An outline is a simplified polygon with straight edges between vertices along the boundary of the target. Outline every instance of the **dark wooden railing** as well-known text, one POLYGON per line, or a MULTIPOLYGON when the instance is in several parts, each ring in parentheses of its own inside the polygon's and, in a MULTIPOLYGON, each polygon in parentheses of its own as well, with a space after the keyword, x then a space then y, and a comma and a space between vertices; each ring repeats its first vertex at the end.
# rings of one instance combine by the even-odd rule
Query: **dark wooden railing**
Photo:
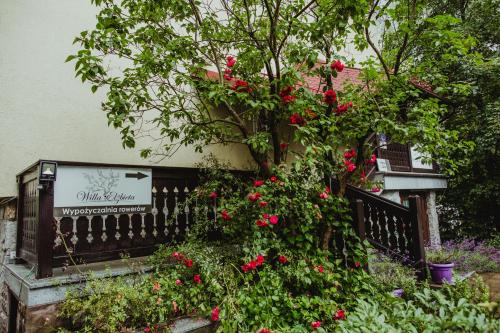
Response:
POLYGON ((414 266, 420 274, 424 273, 425 254, 422 227, 423 202, 421 198, 417 196, 411 196, 409 199, 409 208, 376 195, 352 186, 347 186, 346 195, 350 202, 351 206, 354 225, 360 238, 368 240, 375 248, 385 253, 402 261, 403 263, 414 266))
MULTIPOLYGON (((37 279, 52 276, 53 267, 111 260, 120 258, 124 253, 132 257, 151 255, 156 250, 159 244, 171 244, 182 239, 200 214, 210 218, 216 218, 216 208, 210 200, 201 202, 186 200, 189 193, 196 189, 199 177, 199 170, 190 168, 152 168, 152 186, 151 190, 152 208, 151 213, 92 216, 60 217, 53 216, 53 185, 49 182, 43 189, 38 184, 38 166, 34 167, 19 175, 18 236, 17 251, 18 257, 37 267, 37 279)), ((405 263, 413 265, 420 269, 425 260, 420 216, 422 208, 419 197, 411 197, 409 208, 349 185, 345 193, 351 204, 354 227, 360 237, 367 240, 376 248, 401 258, 405 263)), ((334 236, 333 244, 336 252, 341 258, 346 258, 346 237, 351 236, 340 230, 334 236)))

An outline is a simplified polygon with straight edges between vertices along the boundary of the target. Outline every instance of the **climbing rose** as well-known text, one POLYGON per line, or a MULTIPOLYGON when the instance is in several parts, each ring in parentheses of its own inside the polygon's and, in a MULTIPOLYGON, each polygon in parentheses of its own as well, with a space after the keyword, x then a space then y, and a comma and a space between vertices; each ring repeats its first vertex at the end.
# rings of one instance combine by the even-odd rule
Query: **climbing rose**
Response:
POLYGON ((265 213, 262 215, 264 217, 262 218, 269 219, 269 214, 265 213))
POLYGON ((345 152, 344 153, 344 158, 349 159, 354 158, 352 157, 356 157, 356 151, 354 149, 350 149, 352 150, 349 150, 345 152))
POLYGON ((356 165, 352 162, 349 160, 344 160, 344 164, 348 172, 352 172, 356 169, 356 165))
POLYGON ((319 194, 319 197, 322 199, 327 199, 329 197, 328 193, 324 192, 323 192, 319 194))
POLYGON ((288 104, 295 101, 296 97, 297 96, 290 95, 289 95, 282 97, 282 99, 283 103, 288 104))
POLYGON ((336 110, 335 111, 336 114, 339 115, 347 111, 348 111, 349 107, 352 107, 352 102, 350 102, 345 104, 339 105, 338 105, 336 110))
POLYGON ((275 225, 277 224, 279 219, 278 216, 274 215, 273 215, 271 216, 270 216, 269 220, 271 224, 275 225))
POLYGON ((381 191, 381 189, 379 187, 375 186, 373 188, 372 186, 371 192, 376 193, 381 191))
POLYGON ((324 271, 324 267, 321 265, 320 265, 316 267, 318 271, 318 272, 323 273, 324 271))
POLYGON ((225 59, 227 59, 227 63, 225 64, 229 67, 233 67, 236 63, 236 61, 235 57, 231 56, 229 56, 225 59))
POLYGON ((368 162, 370 164, 375 164, 377 159, 376 155, 374 154, 372 154, 371 157, 368 162))
POLYGON ((286 257, 282 255, 280 255, 278 259, 278 261, 282 264, 286 264, 288 261, 287 257, 286 257))
POLYGON ((158 291, 160 290, 160 286, 159 282, 154 282, 153 287, 154 288, 152 288, 154 292, 158 291))
POLYGON ((356 261, 354 265, 355 265, 356 268, 359 268, 361 265, 362 264, 358 261, 356 261))
POLYGON ((280 149, 283 151, 287 149, 288 145, 288 143, 280 143, 280 149))
POLYGON ((257 333, 272 333, 272 331, 268 329, 262 329, 257 333))
POLYGON ((256 192, 254 193, 249 195, 248 198, 250 201, 254 202, 258 200, 261 196, 262 195, 258 192, 256 192))
POLYGON ((218 196, 219 195, 215 192, 211 192, 209 196, 211 199, 216 199, 218 196))
POLYGON ((336 93, 334 90, 330 89, 324 93, 324 100, 326 104, 332 105, 335 101, 336 103, 336 93))
POLYGON ((224 73, 223 78, 226 80, 230 81, 232 78, 232 70, 229 68, 228 68, 224 70, 224 73))
POLYGON ((345 311, 343 310, 337 310, 333 317, 334 320, 344 320, 346 318, 345 313, 345 311))
POLYGON ((224 210, 221 212, 221 216, 223 220, 227 221, 231 220, 231 216, 229 214, 226 210, 224 210))
POLYGON ((290 95, 292 91, 292 87, 290 86, 288 86, 286 87, 280 91, 279 95, 281 96, 279 97, 284 97, 290 95))
POLYGON ((270 179, 270 181, 274 183, 275 182, 279 179, 275 176, 271 176, 270 179))
POLYGON ((182 280, 178 279, 176 279, 175 284, 178 285, 178 286, 183 284, 182 280))
POLYGON ((191 259, 187 259, 184 261, 184 265, 189 268, 191 268, 193 265, 193 261, 191 259))
POLYGON ((264 264, 265 258, 265 257, 261 255, 259 255, 256 257, 256 261, 258 266, 262 265, 263 262, 264 264))
POLYGON ((197 274, 193 276, 193 281, 198 284, 201 284, 202 282, 201 278, 199 274, 197 274))
POLYGON ((254 183, 254 187, 259 187, 263 185, 264 185, 265 181, 264 183, 264 180, 255 180, 254 183))
POLYGON ((293 124, 301 126, 305 124, 305 121, 303 117, 297 113, 295 113, 291 115, 289 119, 290 119, 290 123, 293 124))
POLYGON ((259 204, 259 206, 263 208, 267 206, 268 204, 268 202, 264 201, 260 201, 259 204))
POLYGON ((145 328, 144 327, 144 332, 147 333, 151 332, 151 330, 149 326, 145 328))
POLYGON ((345 66, 340 60, 335 60, 337 61, 333 62, 332 63, 330 66, 332 70, 336 70, 338 72, 342 72, 345 66))
POLYGON ((316 322, 312 322, 311 325, 313 329, 317 329, 317 328, 321 327, 321 322, 319 321, 314 321, 316 322))
POLYGON ((212 309, 211 316, 211 320, 214 321, 219 321, 219 309, 217 305, 216 307, 212 309))
POLYGON ((267 222, 262 220, 257 220, 256 223, 256 225, 260 227, 264 227, 268 226, 267 222))
POLYGON ((231 88, 233 90, 239 92, 251 92, 252 90, 249 86, 248 82, 239 79, 237 80, 236 80, 231 88))

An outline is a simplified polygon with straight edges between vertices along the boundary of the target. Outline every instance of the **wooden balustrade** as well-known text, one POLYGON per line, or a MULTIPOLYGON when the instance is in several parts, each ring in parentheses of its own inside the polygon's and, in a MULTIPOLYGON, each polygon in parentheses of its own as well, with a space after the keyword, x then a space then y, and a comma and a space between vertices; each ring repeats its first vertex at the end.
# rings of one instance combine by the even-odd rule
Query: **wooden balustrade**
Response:
MULTIPOLYGON (((37 267, 37 278, 51 277, 53 268, 65 265, 104 261, 118 259, 125 253, 133 257, 151 255, 160 244, 171 244, 183 240, 192 225, 200 216, 216 219, 216 202, 209 200, 187 200, 188 196, 197 187, 199 170, 186 168, 152 168, 152 185, 151 191, 152 205, 151 212, 142 214, 137 213, 109 215, 65 217, 53 215, 53 185, 49 183, 44 189, 38 189, 38 169, 34 168, 19 175, 19 194, 18 217, 18 256, 37 267)), ((388 252, 421 269, 425 260, 420 215, 422 208, 421 200, 417 197, 411 197, 409 208, 354 187, 348 186, 346 196, 351 204, 354 227, 361 239, 367 239, 374 247, 388 252)), ((335 253, 348 264, 346 239, 352 236, 352 231, 338 229, 334 232, 333 243, 335 253)))
POLYGON ((375 248, 401 260, 403 263, 412 265, 418 270, 420 275, 424 273, 425 256, 422 229, 422 199, 417 196, 412 196, 409 198, 410 204, 408 208, 399 204, 352 186, 347 186, 346 195, 350 202, 353 213, 353 218, 354 226, 360 238, 368 240, 375 248))

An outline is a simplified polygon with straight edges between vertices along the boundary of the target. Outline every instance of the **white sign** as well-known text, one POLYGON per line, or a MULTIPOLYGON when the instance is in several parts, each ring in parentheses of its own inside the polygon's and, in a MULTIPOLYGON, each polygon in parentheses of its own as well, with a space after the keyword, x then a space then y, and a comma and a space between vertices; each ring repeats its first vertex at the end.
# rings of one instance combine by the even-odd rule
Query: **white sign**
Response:
POLYGON ((386 159, 379 159, 379 158, 376 160, 377 162, 378 171, 383 171, 387 172, 391 171, 390 161, 386 159))
POLYGON ((152 199, 152 169, 109 167, 65 166, 59 166, 57 170, 57 177, 54 189, 54 216, 83 216, 129 214, 150 212, 152 199))
POLYGON ((426 159, 430 159, 430 155, 423 153, 418 152, 414 147, 411 147, 411 154, 412 164, 413 168, 424 169, 430 170, 434 169, 432 163, 424 163, 422 162, 422 158, 426 159))

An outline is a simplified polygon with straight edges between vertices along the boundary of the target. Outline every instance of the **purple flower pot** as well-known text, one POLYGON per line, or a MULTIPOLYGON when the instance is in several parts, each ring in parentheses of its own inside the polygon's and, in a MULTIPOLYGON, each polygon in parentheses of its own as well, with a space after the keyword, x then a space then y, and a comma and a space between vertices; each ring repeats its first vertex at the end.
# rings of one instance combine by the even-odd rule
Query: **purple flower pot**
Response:
POLYGON ((451 283, 452 283, 452 276, 453 268, 455 264, 453 263, 436 264, 432 263, 428 263, 428 266, 431 274, 431 278, 434 283, 439 284, 443 284, 444 282, 451 283))

